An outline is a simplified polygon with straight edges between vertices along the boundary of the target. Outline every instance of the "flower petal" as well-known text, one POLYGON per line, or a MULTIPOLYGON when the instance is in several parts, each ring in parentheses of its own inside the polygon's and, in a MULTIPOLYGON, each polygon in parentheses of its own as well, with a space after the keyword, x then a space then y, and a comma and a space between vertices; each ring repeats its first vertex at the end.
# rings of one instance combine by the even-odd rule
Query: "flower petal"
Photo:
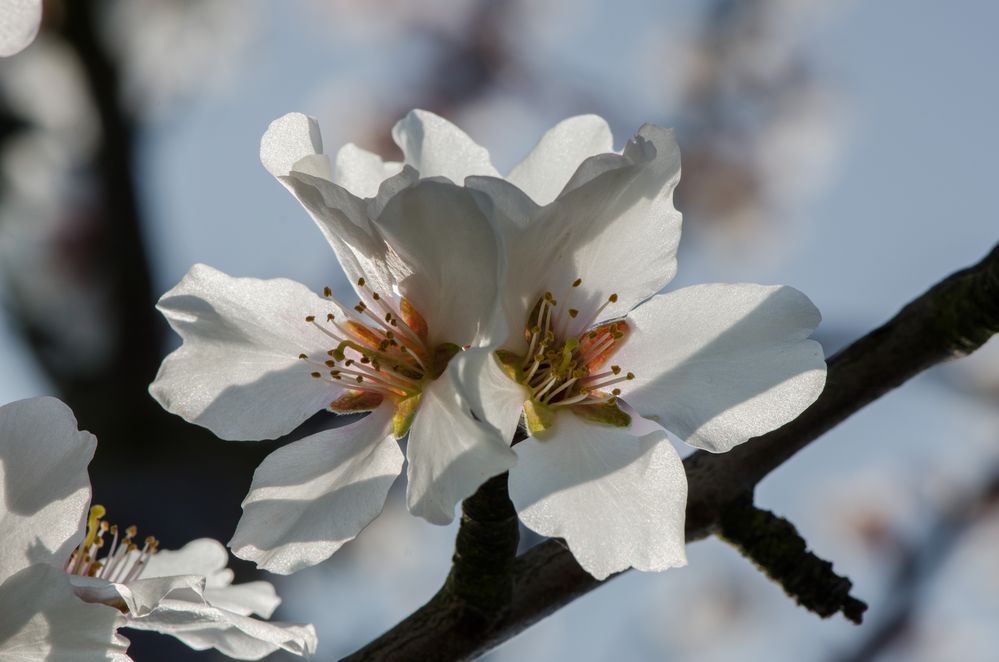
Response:
POLYGON ((19 401, 0 407, 0 531, 0 582, 32 564, 45 564, 60 567, 68 560, 73 548, 82 541, 91 494, 87 467, 96 449, 96 438, 88 432, 78 430, 76 420, 70 408, 55 398, 43 397, 19 401))
POLYGON ((189 542, 183 547, 177 550, 160 550, 149 558, 142 573, 142 578, 167 577, 181 575, 198 575, 206 578, 206 586, 215 588, 230 585, 234 574, 226 567, 228 563, 228 551, 219 541, 208 538, 201 538, 189 542))
POLYGON ((392 407, 387 402, 361 420, 346 426, 318 433, 287 445, 270 454, 255 471, 250 491, 243 503, 243 515, 229 546, 237 557, 256 562, 258 567, 280 574, 288 574, 323 561, 356 535, 381 512, 388 490, 403 466, 403 455, 389 432, 392 407))
MULTIPOLYGON (((323 143, 318 123, 315 118, 296 112, 287 114, 271 122, 261 139, 260 158, 263 165, 273 176, 279 178, 289 175, 297 162, 306 157, 323 154, 323 143)), ((326 177, 330 179, 331 173, 327 159, 326 177)))
POLYGON ((611 131, 605 120, 597 115, 581 115, 564 120, 548 131, 525 159, 513 168, 506 179, 526 193, 539 205, 547 205, 557 197, 581 163, 590 156, 613 151, 613 139, 611 131))
POLYGON ((404 154, 406 164, 414 167, 422 178, 445 177, 460 185, 468 175, 500 176, 491 163, 488 151, 476 143, 463 131, 448 121, 430 112, 418 109, 412 111, 394 126, 392 132, 393 138, 404 154))
POLYGON ((297 655, 309 656, 315 652, 317 643, 314 627, 310 625, 295 625, 262 621, 206 604, 181 600, 165 599, 154 611, 140 618, 129 619, 127 627, 141 630, 154 631, 174 636, 195 650, 214 648, 228 656, 237 659, 257 660, 277 650, 284 650, 297 655))
POLYGON ((510 473, 510 495, 525 526, 543 535, 563 538, 581 566, 599 580, 630 567, 649 572, 685 565, 684 524, 687 485, 682 463, 663 430, 637 437, 627 429, 589 423, 569 412, 562 412, 557 417, 552 437, 542 441, 532 437, 516 446, 518 464, 510 473))
MULTIPOLYGON (((676 253, 680 237, 681 215, 673 206, 673 193, 680 177, 680 156, 673 132, 646 124, 625 147, 622 155, 599 155, 583 163, 556 202, 548 206, 535 221, 564 229, 562 233, 554 233, 560 240, 548 274, 546 287, 568 304, 570 286, 579 277, 582 285, 572 291, 573 308, 593 311, 614 293, 618 299, 606 307, 597 322, 620 316, 664 287, 676 274, 676 253)), ((553 230, 549 227, 544 236, 553 237, 553 230)))
POLYGON ((126 653, 129 642, 117 634, 117 628, 124 624, 125 618, 113 607, 82 602, 75 595, 68 576, 63 570, 44 564, 40 564, 23 569, 0 585, 0 659, 21 662, 131 662, 126 653))
POLYGON ((398 281, 399 290, 416 308, 427 321, 432 344, 451 343, 463 346, 488 342, 496 312, 499 259, 495 234, 489 222, 479 210, 471 194, 461 187, 441 181, 424 181, 400 192, 388 203, 378 222, 379 229, 407 267, 408 275, 398 281))
POLYGON ((523 387, 504 373, 491 349, 473 349, 461 352, 452 359, 447 376, 451 377, 455 388, 468 403, 471 411, 478 420, 489 423, 506 443, 511 443, 520 419, 527 393, 523 387))
POLYGON ((643 416, 650 417, 693 446, 720 453, 793 420, 818 397, 824 385, 826 368, 820 344, 807 338, 820 321, 820 314, 804 294, 790 287, 747 284, 705 284, 685 288, 653 298, 627 316, 632 333, 614 357, 614 362, 635 373, 636 379, 618 384, 625 400, 643 416))
POLYGON ((409 463, 408 468, 407 502, 410 512, 435 524, 446 524, 452 521, 457 503, 474 493, 484 481, 509 469, 516 461, 516 455, 491 427, 473 419, 466 404, 455 390, 451 375, 445 374, 424 387, 420 405, 410 432, 407 453, 409 463))
POLYGON ((399 173, 403 164, 396 162, 386 162, 378 155, 360 148, 349 142, 339 150, 336 156, 333 173, 332 181, 346 189, 354 195, 363 198, 372 198, 376 197, 383 182, 399 173))
POLYGON ((42 15, 42 0, 0 0, 0 46, 0 57, 12 56, 25 48, 35 39, 40 26, 42 15))
POLYGON ((207 588, 204 593, 205 600, 211 605, 246 616, 255 614, 264 618, 270 618, 275 610, 280 604, 281 600, 272 584, 265 581, 255 581, 216 588, 207 588))
POLYGON ((343 389, 309 376, 311 367, 297 357, 303 352, 321 362, 331 341, 305 319, 305 315, 322 315, 335 308, 302 285, 286 279, 233 278, 206 265, 195 265, 178 285, 164 295, 156 305, 183 340, 183 345, 165 359, 149 392, 166 409, 208 429, 223 439, 259 440, 283 436, 337 397, 343 389))

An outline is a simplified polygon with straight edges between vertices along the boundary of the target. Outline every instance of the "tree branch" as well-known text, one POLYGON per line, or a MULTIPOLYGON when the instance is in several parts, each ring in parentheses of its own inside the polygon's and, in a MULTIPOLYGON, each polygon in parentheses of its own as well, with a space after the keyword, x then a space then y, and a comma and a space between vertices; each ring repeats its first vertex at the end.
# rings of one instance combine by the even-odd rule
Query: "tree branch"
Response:
MULTIPOLYGON (((827 386, 820 397, 807 411, 790 423, 720 456, 699 451, 684 460, 688 483, 686 533, 688 542, 713 534, 726 511, 753 490, 756 483, 806 445, 872 401, 926 369, 942 361, 971 353, 999 330, 999 244, 980 263, 949 276, 904 307, 895 317, 828 360, 827 386)), ((347 660, 429 659, 458 660, 475 658, 601 584, 578 566, 569 551, 552 539, 532 548, 518 558, 514 566, 512 601, 505 613, 490 625, 470 631, 448 626, 455 620, 454 606, 436 598, 347 660)))

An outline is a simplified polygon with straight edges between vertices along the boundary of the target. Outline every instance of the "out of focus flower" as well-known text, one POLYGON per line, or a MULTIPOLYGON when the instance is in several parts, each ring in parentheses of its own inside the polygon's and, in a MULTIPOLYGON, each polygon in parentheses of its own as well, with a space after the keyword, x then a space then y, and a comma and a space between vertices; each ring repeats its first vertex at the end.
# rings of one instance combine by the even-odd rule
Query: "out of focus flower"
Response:
MULTIPOLYGON (((486 350, 469 351, 457 358, 459 380, 477 415, 493 424, 509 440, 522 418, 530 438, 515 446, 519 462, 510 472, 510 494, 525 525, 541 534, 564 538, 581 565, 599 579, 626 568, 659 570, 685 563, 683 530, 686 483, 681 463, 663 427, 695 447, 720 453, 793 419, 819 396, 826 378, 821 346, 807 338, 820 321, 818 311, 802 293, 787 287, 746 284, 708 284, 656 295, 674 277, 681 218, 671 199, 680 174, 679 152, 671 132, 646 124, 619 154, 613 152, 610 129, 598 116, 584 116, 567 119, 548 132, 530 154, 503 179, 489 176, 465 178, 501 234, 508 263, 501 302, 512 333, 494 357, 486 350)), ((429 142, 431 132, 451 133, 438 119, 422 122, 429 142)))
POLYGON ((165 408, 228 439, 267 439, 285 435, 323 407, 339 413, 372 412, 356 423, 304 437, 270 454, 257 470, 231 547, 236 554, 274 572, 289 573, 326 559, 376 517, 404 460, 396 440, 409 433, 407 501, 410 511, 434 523, 450 522, 457 502, 473 493, 483 481, 510 468, 516 457, 490 426, 472 418, 451 377, 453 358, 462 348, 492 346, 499 266, 495 234, 468 191, 447 182, 419 180, 445 171, 454 180, 473 172, 477 154, 464 153, 416 125, 401 123, 394 134, 413 159, 405 169, 347 144, 332 165, 323 151, 317 123, 301 114, 290 114, 273 122, 261 141, 261 161, 307 208, 330 243, 360 300, 355 306, 341 305, 326 287, 322 298, 292 280, 237 279, 200 264, 160 300, 159 307, 185 344, 165 359, 150 391, 165 408))
POLYGON ((34 39, 38 32, 42 14, 42 0, 0 0, 0 56, 8 56, 16 54, 28 46, 34 39))
POLYGON ((93 435, 78 430, 71 410, 53 398, 35 398, 0 407, 0 524, 5 532, 0 549, 0 654, 26 660, 127 660, 127 640, 116 633, 121 626, 171 634, 195 649, 215 648, 237 659, 257 659, 280 649, 303 655, 313 653, 316 643, 313 627, 272 623, 251 617, 255 614, 268 618, 280 602, 271 585, 263 581, 232 586, 233 573, 225 568, 228 556, 220 543, 207 539, 195 540, 176 552, 157 552, 158 541, 150 537, 137 543, 135 526, 120 530, 103 520, 104 508, 96 504, 88 509, 91 493, 87 468, 97 443, 93 435))

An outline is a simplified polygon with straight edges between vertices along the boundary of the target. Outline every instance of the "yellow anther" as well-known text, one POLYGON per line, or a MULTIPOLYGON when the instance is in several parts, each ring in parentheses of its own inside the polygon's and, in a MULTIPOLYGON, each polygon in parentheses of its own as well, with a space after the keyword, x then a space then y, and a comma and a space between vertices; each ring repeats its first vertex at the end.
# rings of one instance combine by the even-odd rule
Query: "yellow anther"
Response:
POLYGON ((622 368, 618 365, 612 365, 610 368, 613 374, 616 375, 620 373, 622 368))
POLYGON ((618 299, 618 296, 615 292, 608 297, 608 301, 611 303, 615 303, 618 299))
POLYGON ((90 507, 87 525, 87 534, 81 549, 87 549, 93 542, 96 537, 101 518, 106 514, 105 508, 99 504, 95 504, 90 507))
POLYGON ((626 379, 629 380, 633 380, 635 377, 634 373, 630 372, 629 371, 626 375, 626 379))
POLYGON ((136 537, 138 529, 136 525, 131 525, 126 528, 126 537, 130 539, 136 537))

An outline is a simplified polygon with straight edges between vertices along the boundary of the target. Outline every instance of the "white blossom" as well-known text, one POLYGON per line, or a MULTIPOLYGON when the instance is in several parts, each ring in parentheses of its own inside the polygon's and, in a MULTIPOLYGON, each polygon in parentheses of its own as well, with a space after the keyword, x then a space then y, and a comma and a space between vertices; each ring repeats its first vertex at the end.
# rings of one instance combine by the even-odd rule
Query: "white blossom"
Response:
POLYGON ((221 543, 206 538, 193 541, 176 551, 158 551, 158 541, 150 536, 140 543, 135 526, 121 529, 104 521, 104 507, 90 504, 91 490, 87 469, 97 444, 93 435, 79 430, 70 409, 54 398, 34 398, 0 407, 0 525, 4 532, 0 544, 0 658, 18 660, 127 660, 127 640, 116 632, 121 627, 150 630, 173 635, 194 649, 214 648, 236 659, 257 659, 280 649, 307 656, 316 650, 314 627, 267 622, 252 615, 269 618, 281 600, 267 581, 233 585, 233 572, 226 568, 228 556, 221 543))

